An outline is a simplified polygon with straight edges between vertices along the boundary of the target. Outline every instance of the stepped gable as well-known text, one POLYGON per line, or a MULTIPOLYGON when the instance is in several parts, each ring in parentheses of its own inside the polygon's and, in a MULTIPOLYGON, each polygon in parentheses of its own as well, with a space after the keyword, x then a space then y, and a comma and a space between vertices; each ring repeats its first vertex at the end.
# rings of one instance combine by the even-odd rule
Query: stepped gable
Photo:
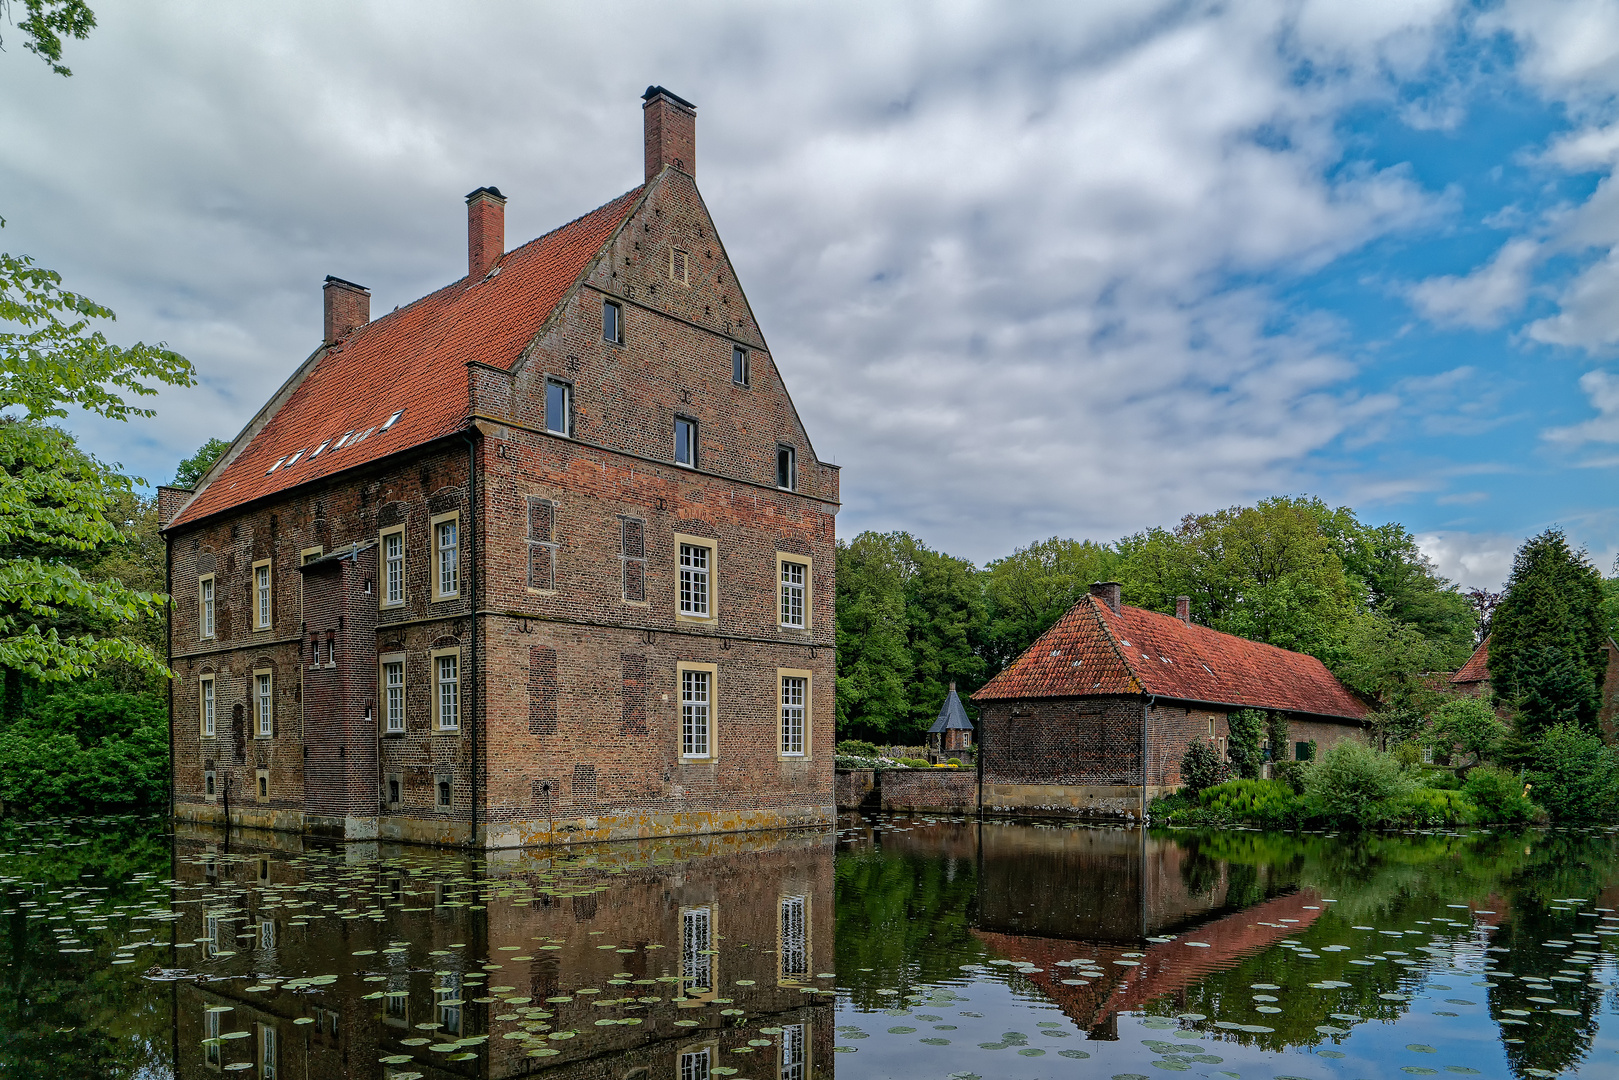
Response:
POLYGON ((1490 676, 1488 665, 1490 638, 1486 637, 1475 650, 1463 667, 1450 678, 1451 684, 1475 684, 1488 680, 1490 676))
POLYGON ((509 370, 631 212, 645 188, 638 187, 580 218, 503 255, 492 273, 474 281, 467 277, 356 329, 315 355, 291 394, 232 460, 196 494, 169 527, 187 524, 253 500, 441 438, 467 426, 470 399, 466 364, 475 362, 509 370), (311 460, 309 454, 323 442, 369 431, 369 436, 337 449, 331 445, 311 460), (269 471, 276 461, 302 450, 304 455, 294 465, 269 471), (379 430, 401 408, 404 412, 390 429, 379 430))
POLYGON ((1095 596, 1084 597, 1022 656, 973 695, 978 702, 1029 698, 1148 694, 1167 699, 1244 708, 1256 708, 1359 720, 1369 709, 1314 657, 1226 634, 1159 613, 1124 605, 1116 613, 1095 596))

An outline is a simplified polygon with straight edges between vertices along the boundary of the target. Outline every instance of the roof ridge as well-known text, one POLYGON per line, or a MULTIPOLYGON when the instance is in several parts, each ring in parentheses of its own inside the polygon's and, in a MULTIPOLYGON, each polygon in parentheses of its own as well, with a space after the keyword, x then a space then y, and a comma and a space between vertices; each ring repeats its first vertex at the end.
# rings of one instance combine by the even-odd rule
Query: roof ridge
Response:
MULTIPOLYGON (((638 191, 642 191, 649 187, 649 183, 635 186, 578 216, 501 254, 501 262, 510 255, 542 241, 589 218, 638 191)), ((457 280, 468 280, 469 274, 457 280)))

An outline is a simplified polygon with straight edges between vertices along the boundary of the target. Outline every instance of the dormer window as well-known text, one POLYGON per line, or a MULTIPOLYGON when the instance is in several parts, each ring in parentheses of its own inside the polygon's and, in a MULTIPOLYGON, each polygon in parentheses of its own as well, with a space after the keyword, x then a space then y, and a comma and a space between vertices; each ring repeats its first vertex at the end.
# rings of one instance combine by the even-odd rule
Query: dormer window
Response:
POLYGON ((391 414, 387 421, 382 424, 379 430, 386 431, 396 424, 403 415, 404 409, 400 409, 391 414))

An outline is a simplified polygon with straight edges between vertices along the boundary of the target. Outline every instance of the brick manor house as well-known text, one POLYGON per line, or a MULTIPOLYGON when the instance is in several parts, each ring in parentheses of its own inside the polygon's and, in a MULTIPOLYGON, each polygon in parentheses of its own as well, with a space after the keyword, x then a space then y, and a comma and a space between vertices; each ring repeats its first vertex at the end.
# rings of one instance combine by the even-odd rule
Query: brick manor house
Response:
POLYGON ((325 282, 324 338, 192 490, 159 489, 174 607, 169 642, 175 817, 348 838, 377 838, 487 848, 831 823, 833 812, 833 602, 838 470, 818 460, 695 184, 695 107, 659 86, 644 95, 645 182, 594 211, 511 251, 504 250, 504 195, 488 186, 467 195, 468 275, 372 322, 367 289, 331 276, 325 282))

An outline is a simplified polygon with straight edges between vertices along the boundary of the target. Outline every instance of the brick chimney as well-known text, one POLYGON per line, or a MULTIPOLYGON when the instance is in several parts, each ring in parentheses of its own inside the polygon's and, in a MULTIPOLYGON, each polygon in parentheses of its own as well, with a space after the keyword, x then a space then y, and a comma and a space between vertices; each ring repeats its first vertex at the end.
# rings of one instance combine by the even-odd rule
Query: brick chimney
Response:
POLYGON ((369 321, 370 291, 365 287, 333 276, 327 276, 323 287, 324 297, 324 341, 330 344, 357 328, 366 325, 369 321))
POLYGON ((1120 613, 1121 605, 1121 594, 1122 586, 1117 582, 1095 582, 1090 587, 1090 594, 1103 602, 1116 614, 1120 613))
POLYGON ((468 215, 468 277, 474 283, 482 279, 501 257, 504 250, 504 207, 506 199, 495 186, 479 187, 466 196, 468 215))
POLYGON ((643 96, 645 160, 645 177, 649 182, 670 164, 690 176, 695 176, 695 106, 660 86, 649 86, 643 96))
POLYGON ((1182 595, 1177 597, 1176 606, 1176 617, 1184 624, 1190 624, 1190 600, 1189 596, 1182 595))

